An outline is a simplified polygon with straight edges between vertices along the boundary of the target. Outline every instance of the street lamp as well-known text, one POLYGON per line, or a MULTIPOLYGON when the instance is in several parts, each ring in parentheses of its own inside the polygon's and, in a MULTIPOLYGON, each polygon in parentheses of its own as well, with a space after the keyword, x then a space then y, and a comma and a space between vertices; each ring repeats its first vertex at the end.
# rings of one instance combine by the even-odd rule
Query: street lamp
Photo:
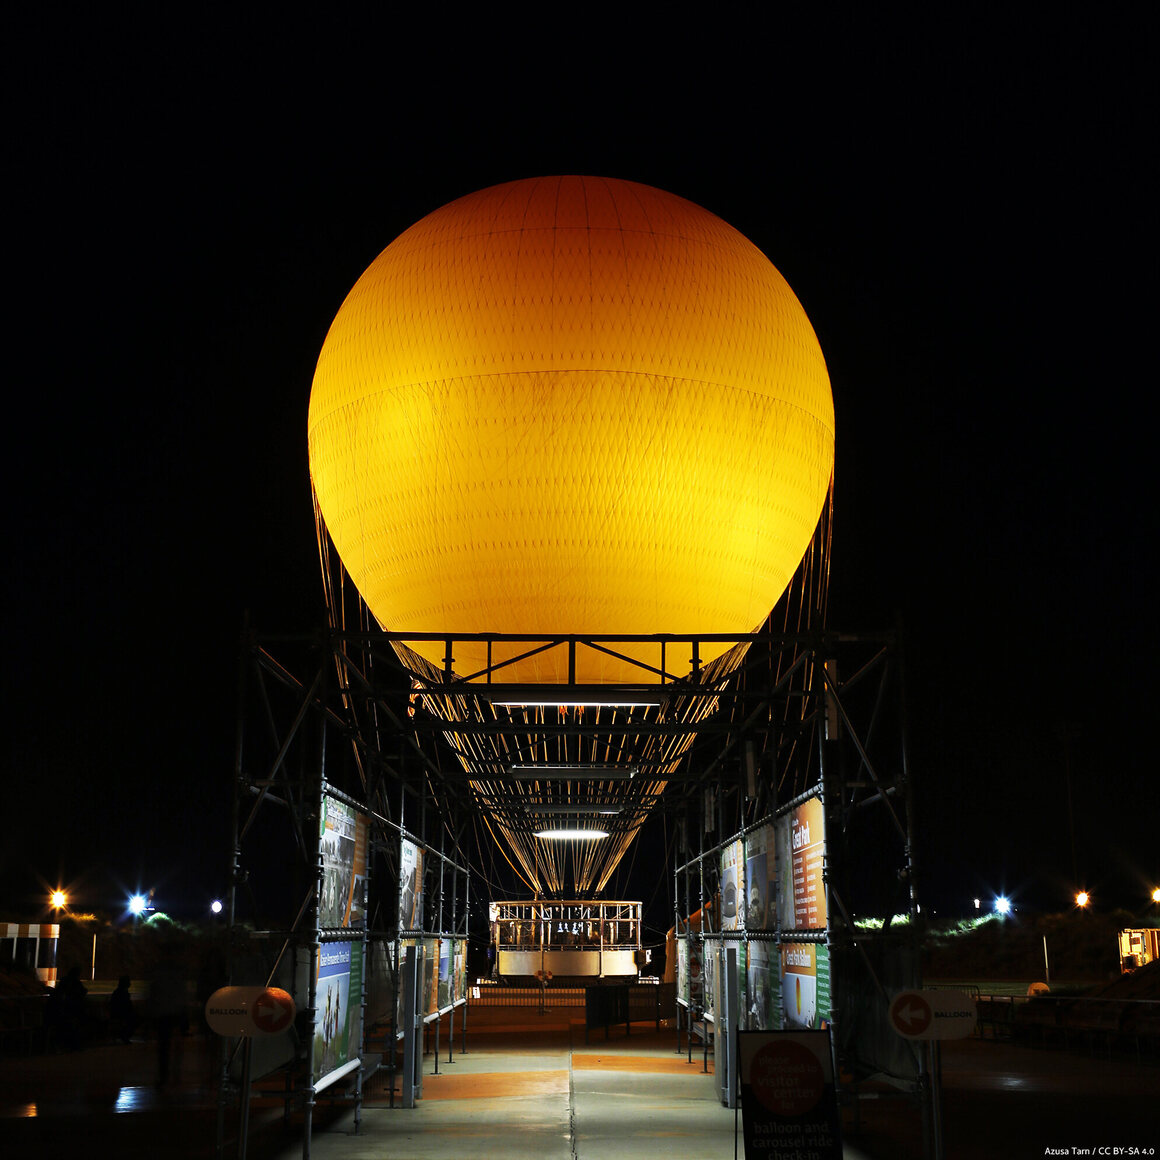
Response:
POLYGON ((68 901, 67 894, 64 890, 57 889, 52 892, 50 900, 52 907, 57 910, 65 908, 68 901))
POLYGON ((1090 900, 1090 896, 1087 891, 1082 890, 1075 895, 1075 901, 1078 908, 1086 908, 1089 904, 1090 900))

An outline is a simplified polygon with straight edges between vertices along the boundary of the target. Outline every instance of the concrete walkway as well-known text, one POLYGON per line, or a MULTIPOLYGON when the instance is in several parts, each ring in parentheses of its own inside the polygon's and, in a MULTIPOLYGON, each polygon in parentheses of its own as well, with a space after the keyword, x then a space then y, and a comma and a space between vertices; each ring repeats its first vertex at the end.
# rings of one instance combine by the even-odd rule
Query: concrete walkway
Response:
MULTIPOLYGON (((675 1034, 636 1025, 628 1037, 620 1027, 607 1041, 600 1032, 585 1046, 583 1024, 546 1016, 536 1022, 473 1030, 469 1036, 469 1052, 441 1058, 439 1075, 432 1074, 433 1059, 427 1056, 421 1103, 412 1110, 385 1107, 383 1097, 373 1097, 364 1108, 360 1133, 355 1136, 350 1112, 311 1139, 311 1156, 320 1160, 359 1160, 388 1157, 392 1160, 491 1160, 502 1155, 505 1160, 670 1160, 674 1157, 733 1160, 735 1113, 719 1104, 712 1075, 705 1073, 700 1052, 691 1063, 675 1051, 675 1034)), ((300 1138, 277 1155, 288 1160, 302 1155, 300 1138)))
MULTIPOLYGON (((595 1033, 587 1045, 577 1011, 540 1015, 512 1011, 472 1014, 466 1055, 457 1040, 451 1064, 444 1036, 437 1076, 432 1053, 424 1057, 423 1099, 415 1109, 391 1108, 382 1071, 369 1084, 359 1134, 354 1134, 353 1109, 320 1106, 309 1148, 314 1160, 452 1160, 629 1160, 732 1160, 735 1114, 719 1104, 713 1077, 703 1071, 701 1055, 677 1054, 675 1033, 636 1024, 631 1035, 595 1033)), ((183 1041, 171 1084, 157 1088, 155 1045, 147 1041, 90 1045, 78 1052, 0 1057, 0 1139, 5 1155, 42 1160, 73 1160, 81 1156, 189 1160, 213 1157, 218 1115, 213 1041, 193 1036, 183 1041)), ((974 1039, 944 1044, 944 1132, 946 1160, 1015 1160, 1061 1153, 1099 1155, 1098 1149, 1160 1148, 1160 1065, 1154 1056, 1143 1060, 974 1039)), ((923 1160, 919 1112, 905 1099, 885 1098, 861 1102, 857 1130, 847 1110, 844 1131, 846 1160, 923 1160)), ((248 1160, 296 1160, 303 1155, 302 1113, 283 1124, 281 1100, 268 1093, 254 1100, 248 1160)), ((237 1156, 237 1104, 226 1109, 227 1157, 237 1156)))

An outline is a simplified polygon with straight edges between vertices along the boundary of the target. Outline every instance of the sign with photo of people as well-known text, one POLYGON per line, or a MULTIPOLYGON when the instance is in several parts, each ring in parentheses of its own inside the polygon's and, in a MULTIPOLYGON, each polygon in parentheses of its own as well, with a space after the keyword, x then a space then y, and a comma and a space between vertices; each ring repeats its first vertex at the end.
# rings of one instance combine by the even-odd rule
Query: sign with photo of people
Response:
POLYGON ((780 1026, 778 1021, 779 997, 777 966, 777 945, 772 941, 753 941, 748 942, 747 957, 746 1014, 742 1024, 749 1030, 772 1030, 780 1026))
POLYGON ((320 842, 323 868, 321 894, 319 901, 319 926, 323 929, 356 928, 365 925, 366 912, 365 907, 368 854, 369 820, 365 814, 327 792, 322 798, 320 822, 320 842))
POLYGON ((744 881, 746 887, 745 926, 748 931, 775 930, 777 925, 776 902, 776 864, 774 827, 768 824, 751 831, 746 838, 746 856, 744 881))
POLYGON ((423 918, 423 850, 408 840, 402 838, 400 846, 400 884, 399 929, 403 931, 421 930, 423 918))
POLYGON ((721 928, 724 932, 741 928, 745 905, 745 867, 743 857, 743 841, 739 839, 726 845, 721 854, 721 928))
POLYGON ((320 947, 317 962, 313 1081, 315 1085, 359 1055, 361 1046, 362 968, 363 942, 340 941, 323 943, 320 947))
POLYGON ((466 984, 467 972, 467 955, 468 943, 466 939, 455 939, 454 944, 454 961, 452 999, 453 1003, 465 1003, 467 998, 466 984))

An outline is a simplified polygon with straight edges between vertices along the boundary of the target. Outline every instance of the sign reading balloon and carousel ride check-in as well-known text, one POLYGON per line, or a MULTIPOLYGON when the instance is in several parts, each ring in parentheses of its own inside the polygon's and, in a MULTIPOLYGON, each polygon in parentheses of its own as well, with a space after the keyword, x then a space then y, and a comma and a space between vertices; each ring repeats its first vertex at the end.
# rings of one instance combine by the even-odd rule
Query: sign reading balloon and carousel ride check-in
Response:
POLYGON ((746 1160, 773 1160, 784 1157, 808 1157, 812 1160, 841 1160, 840 1124, 828 1031, 741 1031, 737 1033, 739 1073, 746 1160))
POLYGON ((827 926, 827 907, 823 869, 825 846, 825 826, 823 805, 819 798, 811 797, 781 816, 776 823, 779 863, 785 870, 782 887, 779 893, 779 917, 782 930, 822 930, 827 926))
POLYGON ((324 929, 359 927, 365 923, 365 892, 368 856, 369 819, 360 811, 329 793, 323 793, 320 820, 320 836, 323 871, 318 925, 324 929))
POLYGON ((316 989, 316 1020, 315 1024, 313 1082, 318 1086, 331 1073, 341 1068, 359 1055, 361 1043, 362 971, 363 944, 359 941, 324 942, 319 949, 316 989))

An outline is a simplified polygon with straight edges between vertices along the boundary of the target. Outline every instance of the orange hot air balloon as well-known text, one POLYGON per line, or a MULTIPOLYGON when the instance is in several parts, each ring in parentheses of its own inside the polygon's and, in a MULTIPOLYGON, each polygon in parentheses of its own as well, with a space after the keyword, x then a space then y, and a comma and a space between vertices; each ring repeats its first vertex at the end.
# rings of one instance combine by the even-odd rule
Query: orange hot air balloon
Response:
MULTIPOLYGON (((311 393, 308 427, 310 469, 318 508, 343 564, 375 618, 390 631, 546 634, 752 632, 760 626, 786 587, 809 543, 831 482, 834 448, 833 402, 822 352, 803 308, 771 262, 739 232, 708 211, 670 193, 627 181, 584 176, 514 181, 463 197, 414 224, 375 259, 341 306, 321 350, 311 393)), ((589 651, 575 677, 580 683, 643 679, 612 658, 589 651)), ((564 658, 550 652, 505 671, 505 680, 564 681, 564 658)), ((459 644, 456 671, 473 672, 485 666, 485 645, 459 644)), ((412 646, 436 665, 443 661, 443 644, 412 646)))

